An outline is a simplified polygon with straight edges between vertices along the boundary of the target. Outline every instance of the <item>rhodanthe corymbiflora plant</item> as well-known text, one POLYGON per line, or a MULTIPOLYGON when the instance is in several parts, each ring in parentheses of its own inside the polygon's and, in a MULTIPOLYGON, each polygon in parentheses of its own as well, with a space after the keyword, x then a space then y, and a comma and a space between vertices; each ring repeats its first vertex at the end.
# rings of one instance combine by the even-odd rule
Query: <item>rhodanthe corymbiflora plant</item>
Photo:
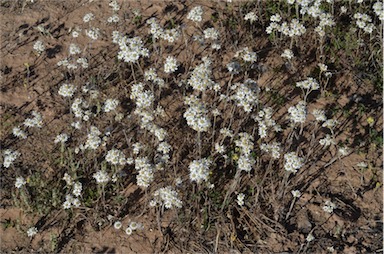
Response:
MULTIPOLYGON (((112 0, 93 4, 107 5, 108 11, 101 13, 92 8, 77 18, 81 21, 59 38, 68 42, 59 56, 50 59, 60 81, 48 89, 56 106, 53 117, 41 108, 34 108, 20 115, 12 124, 2 152, 2 167, 14 190, 14 204, 36 215, 48 217, 58 214, 68 222, 86 220, 96 230, 111 228, 124 237, 140 236, 155 227, 168 241, 160 251, 227 252, 234 250, 246 252, 279 252, 286 251, 302 253, 331 252, 343 237, 338 233, 326 229, 341 213, 354 219, 352 212, 339 212, 354 205, 344 203, 344 189, 338 194, 325 189, 333 184, 325 172, 333 167, 342 175, 348 175, 345 162, 352 153, 370 153, 374 148, 364 149, 378 138, 379 119, 367 118, 368 124, 359 127, 353 116, 361 118, 368 106, 361 104, 366 98, 350 95, 359 89, 350 87, 344 75, 357 70, 356 81, 370 79, 378 85, 382 79, 381 51, 384 14, 383 3, 378 1, 289 0, 273 1, 218 1, 213 9, 204 4, 184 3, 183 11, 177 11, 179 4, 153 2, 152 5, 167 6, 164 11, 149 15, 147 9, 132 9, 130 1, 112 0), (271 237, 279 241, 293 241, 289 247, 272 247, 265 244, 271 237), (365 142, 353 140, 353 132, 360 128, 365 130, 366 138, 365 142), (309 204, 315 213, 301 211, 309 204), (28 149, 33 150, 34 162, 28 158, 28 149), (193 232, 189 238, 181 238, 187 232, 193 232)), ((52 43, 47 36, 40 35, 31 45, 36 60, 46 56, 52 43)), ((47 228, 37 224, 23 227, 25 234, 32 239, 47 228)), ((359 164, 358 169, 373 170, 374 161, 359 164)), ((349 182, 342 184, 350 191, 358 188, 349 182)), ((356 252, 375 252, 375 247, 355 250, 356 252)))

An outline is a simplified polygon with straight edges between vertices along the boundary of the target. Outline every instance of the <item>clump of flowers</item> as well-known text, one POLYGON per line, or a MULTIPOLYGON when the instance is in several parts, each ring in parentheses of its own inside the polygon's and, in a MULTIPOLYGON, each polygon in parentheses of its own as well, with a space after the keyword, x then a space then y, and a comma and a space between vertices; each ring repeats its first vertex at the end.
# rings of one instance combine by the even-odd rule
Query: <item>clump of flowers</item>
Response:
POLYGON ((40 55, 41 54, 45 51, 45 47, 43 43, 44 42, 37 40, 39 41, 36 41, 33 47, 33 48, 37 53, 38 54, 40 55))
POLYGON ((304 159, 297 156, 295 152, 291 152, 284 155, 285 162, 284 167, 285 170, 292 173, 296 173, 298 169, 299 169, 303 166, 304 160, 304 159))
POLYGON ((19 128, 21 127, 14 127, 12 130, 12 132, 14 136, 22 139, 26 139, 27 137, 26 131, 25 133, 24 131, 19 128))
POLYGON ((135 168, 138 172, 137 181, 137 185, 141 187, 145 188, 149 187, 150 183, 153 181, 154 177, 153 172, 154 174, 154 169, 152 165, 149 161, 147 157, 140 157, 135 159, 135 168))
POLYGON ((170 209, 173 207, 181 208, 182 206, 182 202, 178 197, 178 193, 174 190, 173 190, 171 186, 166 186, 168 187, 161 188, 155 191, 154 195, 154 199, 151 202, 151 206, 160 205, 164 205, 166 209, 170 209))
POLYGON ((272 119, 273 109, 270 107, 266 107, 262 109, 261 109, 256 116, 253 116, 253 119, 258 122, 258 132, 259 136, 263 139, 268 137, 268 129, 273 128, 275 132, 277 132, 281 131, 281 129, 280 125, 276 124, 275 120, 272 119))
POLYGON ((74 93, 76 90, 76 86, 72 84, 63 84, 59 89, 58 93, 60 93, 58 94, 64 97, 72 97, 74 93))
POLYGON ((178 68, 178 66, 177 59, 174 57, 170 56, 169 55, 166 59, 164 66, 164 72, 167 73, 171 73, 175 72, 178 68))
POLYGON ((305 101, 300 101, 296 106, 292 106, 288 109, 289 117, 289 118, 292 123, 304 123, 306 119, 307 112, 306 109, 306 105, 305 101))
POLYGON ((245 195, 244 193, 240 193, 237 195, 237 199, 236 201, 239 206, 243 206, 244 205, 244 201, 245 195))
POLYGON ((9 168, 12 163, 20 156, 20 153, 17 151, 13 151, 9 149, 7 149, 3 151, 4 158, 3 161, 3 165, 5 168, 9 168))
POLYGON ((17 177, 15 182, 15 186, 16 188, 20 188, 24 185, 26 184, 26 180, 22 177, 17 177))
POLYGON ((197 23, 202 21, 203 10, 201 6, 197 6, 195 7, 188 13, 187 18, 188 19, 197 23))
POLYGON ((125 156, 122 151, 121 151, 117 149, 112 149, 108 151, 105 160, 113 165, 124 165, 126 164, 126 160, 125 156))
POLYGON ((115 99, 107 99, 104 104, 103 110, 105 111, 103 112, 107 112, 114 111, 116 109, 119 104, 119 100, 115 99))
POLYGON ((27 127, 36 127, 41 128, 42 126, 42 118, 41 114, 35 111, 32 111, 31 113, 33 117, 34 118, 29 118, 25 119, 24 123, 23 124, 27 127))
POLYGON ((34 236, 38 233, 38 231, 36 227, 32 227, 28 229, 27 232, 28 237, 32 238, 34 236))
POLYGON ((57 135, 54 141, 55 144, 60 143, 64 144, 67 140, 68 142, 69 137, 68 134, 64 133, 60 133, 62 134, 57 135))
POLYGON ((195 160, 190 163, 189 168, 190 174, 189 174, 191 182, 196 182, 199 184, 203 181, 207 181, 210 173, 210 169, 209 169, 212 163, 212 161, 210 159, 204 158, 203 159, 195 160))
POLYGON ((125 62, 129 63, 133 63, 138 61, 141 56, 144 57, 148 57, 149 55, 149 49, 145 48, 143 43, 140 37, 129 38, 125 36, 122 36, 118 41, 118 43, 120 50, 118 53, 118 58, 119 60, 123 59, 125 62))
POLYGON ((183 115, 187 121, 187 124, 193 129, 198 132, 202 132, 209 131, 207 130, 211 127, 211 123, 210 120, 208 116, 208 111, 202 101, 200 100, 195 96, 191 95, 185 99, 185 105, 186 103, 189 107, 183 115))
POLYGON ((244 16, 244 20, 247 21, 248 21, 252 24, 253 22, 257 21, 258 18, 256 14, 254 13, 256 12, 250 12, 248 13, 244 16))
POLYGON ((336 205, 332 202, 328 200, 326 202, 325 200, 325 204, 322 208, 325 212, 329 213, 333 213, 333 210, 336 209, 336 205))
POLYGON ((110 177, 109 176, 105 171, 101 170, 97 171, 97 172, 93 174, 93 178, 95 179, 98 184, 105 184, 109 182, 110 181, 110 177))
POLYGON ((246 62, 253 63, 257 61, 257 54, 255 52, 251 51, 250 51, 248 47, 244 47, 244 48, 236 52, 234 56, 236 58, 241 58, 246 62))
POLYGON ((214 81, 212 81, 210 77, 212 73, 211 69, 210 67, 211 63, 210 59, 204 57, 203 62, 203 63, 197 66, 192 72, 191 77, 187 80, 188 85, 192 86, 193 88, 194 89, 200 91, 204 91, 210 88, 214 85, 214 81))
POLYGON ((363 29, 364 32, 369 34, 373 32, 374 26, 373 22, 372 24, 372 19, 369 15, 365 14, 362 14, 358 12, 352 17, 356 20, 356 24, 358 28, 363 29))
POLYGON ((236 101, 238 106, 243 108, 245 112, 251 112, 254 106, 257 105, 258 101, 258 95, 259 89, 256 83, 252 80, 249 79, 244 82, 244 84, 240 83, 235 84, 236 88, 237 86, 236 92, 232 97, 232 99, 236 101))
POLYGON ((126 229, 125 232, 127 235, 131 235, 135 230, 138 230, 143 228, 143 225, 140 223, 139 223, 132 221, 126 229))
POLYGON ((285 49, 283 53, 282 52, 281 57, 285 58, 289 60, 291 60, 294 56, 293 52, 291 52, 293 51, 289 49, 285 49))
POLYGON ((379 20, 384 21, 384 3, 381 1, 377 1, 373 6, 374 13, 378 16, 379 20))
POLYGON ((240 150, 240 156, 237 162, 239 171, 244 171, 249 172, 251 171, 253 166, 256 162, 251 153, 252 153, 253 147, 254 147, 253 138, 252 136, 245 132, 241 133, 239 133, 239 139, 235 140, 235 144, 240 150))
POLYGON ((264 143, 260 145, 260 149, 265 152, 267 153, 271 153, 271 157, 274 159, 278 159, 280 158, 280 154, 281 150, 280 143, 276 142, 275 142, 268 144, 264 143))

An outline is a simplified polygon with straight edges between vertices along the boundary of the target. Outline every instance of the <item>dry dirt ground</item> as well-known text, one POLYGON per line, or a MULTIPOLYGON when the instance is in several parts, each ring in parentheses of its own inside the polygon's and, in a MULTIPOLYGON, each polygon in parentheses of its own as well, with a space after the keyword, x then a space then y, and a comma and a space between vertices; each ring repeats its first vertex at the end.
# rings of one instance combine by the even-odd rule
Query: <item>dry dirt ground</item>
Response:
MULTIPOLYGON (((31 142, 20 148, 26 161, 40 161, 39 151, 53 149, 52 141, 62 124, 69 121, 62 109, 65 101, 56 99, 57 88, 63 79, 63 73, 56 65, 59 60, 63 59, 71 39, 68 35, 72 29, 81 24, 83 15, 90 12, 100 18, 109 9, 107 1, 38 1, 24 5, 22 1, 5 1, 1 0, 1 82, 0 105, 1 123, 0 136, 2 148, 13 147, 16 141, 12 136, 11 128, 21 122, 33 108, 42 112, 46 126, 46 133, 41 134, 39 143, 31 142), (32 47, 37 38, 43 38, 47 46, 45 57, 36 57, 32 47), (47 32, 37 31, 40 24, 47 32)), ((304 174, 297 177, 297 188, 305 190, 293 209, 292 215, 285 225, 275 223, 272 218, 262 218, 250 226, 260 225, 262 232, 256 232, 258 239, 240 239, 244 243, 257 243, 258 250, 247 249, 262 253, 297 252, 306 248, 301 244, 316 224, 322 235, 316 235, 317 240, 310 252, 325 253, 328 246, 333 246, 337 253, 372 253, 382 248, 382 207, 383 201, 381 148, 373 144, 355 144, 350 155, 319 170, 319 164, 323 165, 335 151, 329 151, 304 174), (338 206, 332 216, 324 217, 322 206, 328 198, 338 206), (355 165, 364 160, 369 166, 363 171, 355 165), (363 145, 368 149, 359 149, 363 145)), ((64 210, 60 209, 46 217, 30 214, 15 206, 12 199, 15 184, 5 182, 12 174, 2 173, 0 246, 2 253, 41 253, 53 251, 64 253, 149 253, 167 251, 173 253, 207 251, 202 247, 192 245, 194 232, 184 232, 180 226, 173 228, 177 215, 170 211, 161 221, 162 232, 159 232, 159 223, 154 212, 142 212, 140 206, 146 200, 141 200, 142 194, 133 185, 126 188, 124 195, 136 202, 123 217, 123 224, 138 217, 146 229, 129 237, 122 231, 116 231, 107 220, 98 231, 95 225, 80 217, 71 218, 78 223, 72 224, 65 222, 64 210), (30 240, 25 233, 25 225, 37 225, 40 233, 30 240)), ((348 69, 333 82, 347 88, 340 96, 317 101, 315 105, 329 109, 349 106, 352 94, 361 94, 365 101, 372 91, 369 83, 364 80, 356 79, 354 73, 348 69)), ((122 7, 128 17, 132 17, 130 11, 136 8, 141 9, 144 22, 149 17, 166 15, 165 9, 177 16, 185 16, 186 8, 195 5, 188 2, 171 5, 158 1, 142 3, 138 1, 123 1, 122 7)), ((101 39, 89 46, 89 51, 94 53, 94 72, 103 74, 102 63, 115 60, 117 48, 108 41, 101 39)), ((361 123, 357 128, 349 119, 340 116, 340 120, 344 125, 340 139, 361 137, 361 143, 369 130, 365 115, 357 120, 361 123)), ((262 65, 271 70, 282 67, 282 59, 274 57, 275 51, 266 38, 256 39, 256 48, 267 49, 261 56, 262 65)), ((277 85, 289 79, 288 75, 276 75, 267 71, 257 77, 261 87, 270 86, 274 89, 289 92, 283 87, 277 85)), ((218 251, 236 253, 237 237, 224 238, 220 235, 218 251), (231 239, 232 249, 222 242, 231 239)), ((366 102, 368 113, 376 118, 375 127, 382 132, 382 121, 381 108, 366 102)), ((240 223, 247 215, 250 219, 257 210, 240 210, 232 213, 235 224, 240 223)), ((176 115, 181 100, 175 96, 166 98, 161 103, 173 107, 176 115)), ((113 28, 100 19, 98 27, 109 36, 113 28)), ((306 76, 305 71, 317 64, 313 62, 297 66, 303 69, 302 77, 306 76)), ((208 10, 207 16, 214 12, 214 4, 201 2, 208 10)), ((52 174, 56 170, 47 164, 43 173, 52 174)), ((129 24, 126 29, 130 31, 145 26, 129 24)), ((225 53, 219 61, 228 62, 225 53)), ((243 237, 239 228, 238 238, 243 237)), ((180 116, 172 116, 171 121, 180 116)), ((174 137, 173 144, 179 140, 174 137)), ((120 93, 112 89, 111 93, 120 93)))

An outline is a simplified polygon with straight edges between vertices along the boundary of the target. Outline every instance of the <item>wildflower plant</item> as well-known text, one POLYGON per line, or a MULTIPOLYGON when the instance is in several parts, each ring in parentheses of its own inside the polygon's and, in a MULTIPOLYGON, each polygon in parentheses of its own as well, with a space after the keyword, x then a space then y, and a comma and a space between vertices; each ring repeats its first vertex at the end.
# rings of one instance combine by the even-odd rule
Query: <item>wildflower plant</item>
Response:
MULTIPOLYGON (((324 220, 315 214, 317 208, 332 216, 340 210, 347 218, 338 217, 342 225, 354 232, 363 225, 360 219, 352 220, 348 216, 382 188, 377 154, 381 154, 381 117, 382 63, 381 59, 383 4, 379 1, 351 1, 347 3, 332 0, 238 1, 231 0, 208 3, 140 3, 111 0, 77 6, 83 15, 76 18, 77 10, 63 23, 64 29, 40 19, 41 24, 27 29, 21 24, 7 37, 14 41, 4 43, 4 67, 1 72, 5 95, 1 107, 1 137, 2 193, 5 197, 4 206, 15 206, 39 218, 36 228, 29 225, 20 227, 30 238, 41 232, 44 245, 31 238, 31 247, 46 252, 67 252, 74 251, 66 242, 68 231, 76 242, 78 232, 97 230, 102 234, 112 226, 116 242, 127 241, 131 249, 120 243, 117 252, 133 252, 138 236, 147 239, 156 238, 145 252, 156 250, 202 252, 286 252, 280 243, 287 243, 292 252, 315 253, 325 251, 318 243, 326 242, 341 251, 374 252, 381 249, 375 232, 354 250, 350 241, 338 236, 338 228, 331 219, 324 220), (52 221, 58 221, 61 231, 57 247, 45 250, 45 237, 52 221), (346 162, 351 154, 359 157, 360 163, 351 171, 346 162), (325 195, 333 197, 334 192, 343 193, 336 201, 318 205, 325 195), (24 66, 9 60, 16 55, 22 56, 24 66), (349 194, 364 189, 359 197, 349 194), (354 204, 340 205, 347 200, 355 200, 354 204), (330 232, 335 235, 326 239, 330 232)), ((28 2, 19 13, 31 12, 30 19, 37 15, 33 0, 28 2)), ((360 209, 365 220, 374 218, 378 210, 372 203, 372 214, 360 209)), ((6 18, 22 4, 14 4, 6 18)), ((48 3, 39 3, 40 8, 53 5, 48 3)), ((74 8, 63 2, 64 10, 74 8)), ((6 22, 4 27, 11 26, 13 22, 6 22)))

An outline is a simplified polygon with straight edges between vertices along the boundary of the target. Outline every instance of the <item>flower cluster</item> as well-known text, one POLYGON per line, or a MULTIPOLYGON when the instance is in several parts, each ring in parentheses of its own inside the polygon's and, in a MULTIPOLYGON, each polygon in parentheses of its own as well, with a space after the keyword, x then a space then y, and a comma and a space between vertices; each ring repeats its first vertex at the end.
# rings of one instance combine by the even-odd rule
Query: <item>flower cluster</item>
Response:
POLYGON ((119 100, 115 99, 107 99, 104 104, 103 110, 105 111, 103 112, 107 112, 114 111, 116 109, 119 104, 119 100))
POLYGON ((216 29, 212 27, 213 28, 208 28, 203 31, 204 37, 206 39, 217 40, 219 37, 219 31, 216 29))
POLYGON ((323 110, 318 109, 314 109, 312 112, 312 115, 315 117, 316 121, 321 122, 326 121, 327 119, 325 115, 325 111, 323 110))
POLYGON ((178 193, 174 190, 173 190, 171 186, 166 186, 168 187, 161 188, 155 191, 154 195, 154 199, 150 202, 150 206, 163 205, 165 206, 165 208, 170 209, 173 207, 181 208, 182 206, 182 202, 178 197, 178 193))
POLYGON ((322 208, 325 212, 329 213, 333 213, 333 210, 336 209, 336 205, 332 202, 328 200, 326 202, 325 200, 325 204, 322 208))
POLYGON ((256 116, 252 116, 254 120, 258 122, 258 132, 259 136, 263 139, 268 137, 268 132, 267 132, 269 128, 273 128, 275 132, 277 132, 281 131, 281 129, 280 125, 276 124, 275 120, 272 119, 273 109, 270 107, 266 107, 262 109, 261 109, 256 116))
POLYGON ((12 163, 20 156, 20 153, 17 151, 13 151, 9 149, 7 149, 3 151, 4 158, 3 162, 3 166, 6 168, 9 168, 12 163))
POLYGON ((305 89, 309 91, 316 90, 320 88, 320 86, 318 82, 313 78, 310 77, 303 81, 301 81, 296 83, 296 87, 301 87, 299 88, 305 89))
POLYGON ((26 180, 22 177, 17 177, 15 182, 15 186, 16 188, 20 188, 24 185, 26 184, 26 180))
POLYGON ((163 29, 157 21, 157 19, 155 18, 150 18, 146 23, 150 25, 150 29, 149 33, 152 34, 152 35, 154 39, 158 39, 160 38, 169 42, 169 43, 173 43, 174 42, 180 37, 180 33, 179 29, 175 28, 169 29, 163 29))
POLYGON ((145 188, 149 187, 150 183, 153 181, 154 177, 154 170, 152 165, 149 161, 147 157, 140 157, 135 159, 135 168, 138 172, 137 179, 137 185, 141 187, 145 188))
POLYGON ((165 83, 164 79, 160 78, 157 74, 155 68, 150 68, 144 72, 144 77, 146 81, 151 81, 157 85, 161 88, 165 87, 165 83))
POLYGON ((72 207, 72 205, 75 207, 79 207, 81 203, 79 199, 78 198, 74 198, 72 195, 68 194, 67 196, 66 194, 66 200, 63 204, 63 208, 66 209, 68 209, 72 207))
POLYGON ((154 100, 154 96, 152 92, 149 90, 144 90, 144 86, 142 83, 138 83, 133 85, 132 86, 130 98, 135 101, 137 107, 141 109, 151 108, 153 104, 154 100))
POLYGON ((106 171, 101 170, 97 171, 97 172, 93 174, 93 178, 95 179, 98 184, 105 184, 109 182, 110 181, 110 177, 109 177, 108 173, 104 172, 106 171))
POLYGON ((303 166, 304 160, 304 159, 297 156, 295 152, 291 152, 284 155, 285 162, 284 167, 285 170, 292 173, 296 173, 298 169, 299 169, 303 166))
POLYGON ((331 135, 327 134, 325 138, 324 136, 324 138, 319 140, 319 142, 322 146, 327 147, 333 144, 335 144, 335 142, 331 135))
POLYGON ((240 148, 240 156, 237 162, 239 170, 249 172, 253 169, 252 168, 255 163, 256 162, 251 153, 253 149, 254 145, 252 136, 245 132, 241 133, 239 133, 239 139, 235 141, 235 145, 239 148, 240 148))
POLYGON ((36 41, 33 47, 33 48, 39 55, 45 51, 45 47, 43 43, 44 42, 37 40, 39 41, 36 41))
POLYGON ((125 36, 122 36, 118 41, 119 48, 120 50, 118 53, 118 58, 119 60, 123 59, 125 62, 129 63, 133 63, 138 61, 141 56, 146 57, 150 56, 149 55, 149 51, 148 49, 144 47, 143 43, 140 37, 129 38, 125 36))
POLYGON ((100 29, 98 28, 90 28, 85 31, 87 36, 93 40, 97 40, 99 38, 100 34, 100 29))
POLYGON ((124 165, 127 163, 126 160, 125 156, 123 152, 117 149, 112 149, 108 151, 105 160, 113 165, 124 165))
POLYGON ((32 111, 31 113, 33 117, 34 118, 28 118, 22 123, 27 127, 36 127, 41 128, 42 126, 42 118, 41 114, 35 111, 32 111))
POLYGON ((209 118, 208 115, 208 111, 202 101, 200 100, 195 96, 191 95, 185 99, 185 103, 189 106, 186 111, 183 115, 186 120, 187 120, 187 124, 193 129, 198 132, 206 132, 211 127, 211 123, 209 118))
POLYGON ((134 232, 132 231, 138 230, 143 228, 143 225, 140 223, 139 223, 132 221, 126 229, 125 232, 128 235, 130 235, 134 232))
POLYGON ((175 72, 178 68, 178 66, 177 59, 174 57, 170 56, 169 55, 166 59, 164 66, 164 72, 167 73, 171 73, 175 72))
POLYGON ((370 16, 366 14, 362 14, 358 12, 352 17, 356 20, 356 24, 358 28, 363 29, 364 32, 367 33, 371 34, 372 33, 374 28, 374 24, 370 22, 372 22, 372 20, 370 16))
POLYGON ((36 235, 38 232, 37 228, 36 227, 32 227, 28 229, 27 232, 28 237, 32 237, 36 235))
POLYGON ((192 182, 196 181, 199 185, 202 181, 207 181, 210 173, 210 171, 209 167, 211 166, 212 162, 210 159, 204 158, 203 159, 195 160, 190 163, 189 168, 190 173, 189 175, 192 182))
POLYGON ((275 159, 279 159, 280 155, 281 147, 280 148, 280 143, 276 142, 272 142, 274 143, 268 144, 264 143, 260 145, 261 152, 262 151, 263 151, 267 153, 271 153, 272 158, 275 159))
POLYGON ((251 51, 250 51, 248 47, 244 47, 244 48, 236 52, 234 56, 236 58, 241 58, 246 62, 253 63, 257 61, 257 54, 255 52, 251 51))
POLYGON ((248 112, 252 112, 253 107, 258 104, 258 97, 259 89, 257 83, 252 80, 249 79, 244 82, 244 84, 240 83, 235 84, 236 89, 236 93, 232 96, 232 99, 237 102, 237 106, 242 107, 243 107, 244 111, 250 113, 248 112))
POLYGON ((192 86, 193 88, 194 89, 200 91, 204 91, 212 87, 215 83, 210 78, 210 77, 212 73, 211 68, 210 69, 211 61, 207 58, 203 58, 203 63, 197 66, 192 72, 191 77, 187 80, 188 85, 192 86))
POLYGON ((84 146, 84 149, 88 149, 88 148, 92 150, 96 150, 100 145, 102 141, 102 140, 100 137, 101 133, 97 127, 93 126, 90 127, 90 132, 87 136, 87 138, 86 142, 84 146))
POLYGON ((300 101, 296 106, 292 106, 288 109, 289 117, 290 121, 293 123, 304 123, 306 119, 307 112, 306 108, 306 104, 305 101, 300 101))
POLYGON ((281 25, 276 22, 280 22, 281 18, 279 15, 275 14, 276 15, 271 16, 271 22, 269 26, 266 29, 267 34, 271 34, 274 30, 276 30, 284 35, 291 37, 295 36, 299 36, 303 35, 306 31, 306 29, 304 25, 300 23, 298 19, 294 19, 288 24, 287 22, 283 22, 281 25))
POLYGON ((244 201, 245 195, 244 193, 240 193, 237 195, 237 199, 236 201, 239 206, 243 206, 244 205, 244 201))
POLYGON ((64 133, 60 133, 62 134, 57 135, 54 141, 55 144, 60 143, 64 144, 67 140, 68 142, 69 137, 68 134, 64 133))
POLYGON ((384 21, 384 3, 381 1, 377 1, 373 6, 374 13, 378 16, 379 20, 384 21))
POLYGON ((92 19, 93 21, 95 17, 93 13, 89 13, 85 14, 83 18, 83 22, 86 23, 90 22, 92 19))
POLYGON ((201 6, 197 6, 195 7, 188 13, 187 18, 188 19, 195 22, 201 22, 202 20, 203 10, 201 6))
POLYGON ((26 139, 27 137, 26 131, 25 133, 24 131, 19 128, 21 127, 14 127, 12 130, 12 132, 14 136, 19 138, 26 139))
POLYGON ((63 84, 59 89, 58 94, 64 97, 72 97, 74 93, 76 90, 76 86, 72 84, 63 84))
POLYGON ((293 52, 291 52, 293 51, 289 49, 285 49, 283 53, 282 52, 281 57, 286 58, 289 60, 293 58, 294 56, 293 52))
POLYGON ((244 20, 248 21, 252 24, 254 22, 258 19, 257 14, 256 16, 255 12, 251 12, 247 13, 244 17, 244 20))

